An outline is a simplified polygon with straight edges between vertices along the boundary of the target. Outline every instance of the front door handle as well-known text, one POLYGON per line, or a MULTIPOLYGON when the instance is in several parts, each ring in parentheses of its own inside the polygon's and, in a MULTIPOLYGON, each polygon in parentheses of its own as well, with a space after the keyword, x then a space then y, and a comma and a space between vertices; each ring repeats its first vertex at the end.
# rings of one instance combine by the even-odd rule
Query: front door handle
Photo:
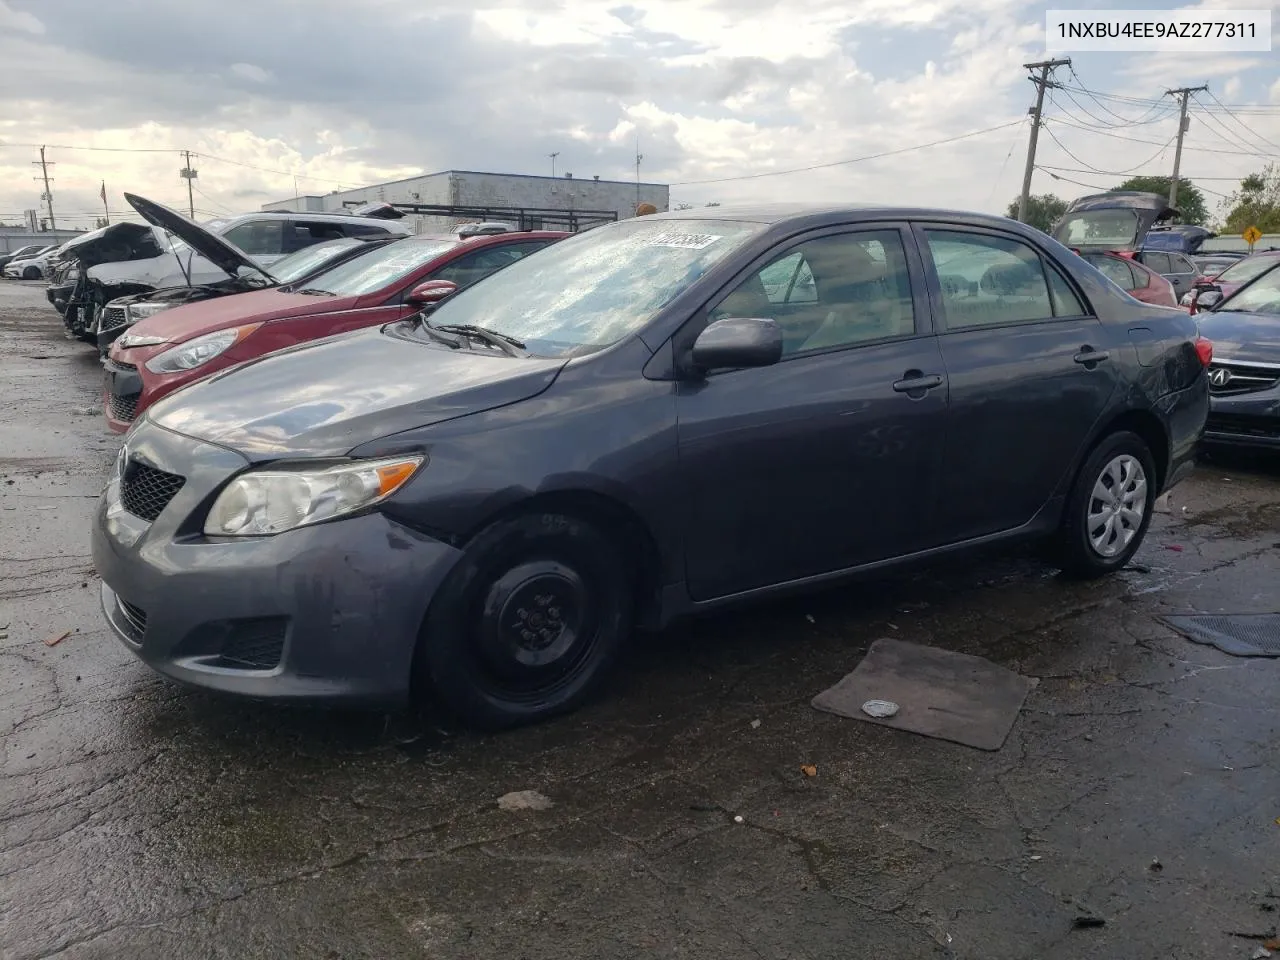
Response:
POLYGON ((904 378, 893 383, 892 388, 895 392, 906 393, 915 397, 923 396, 925 392, 940 386, 943 382, 943 377, 939 375, 924 375, 917 371, 908 371, 904 378))
POLYGON ((1105 351, 1098 351, 1086 345, 1073 358, 1074 362, 1092 368, 1092 366, 1109 358, 1109 353, 1105 351))

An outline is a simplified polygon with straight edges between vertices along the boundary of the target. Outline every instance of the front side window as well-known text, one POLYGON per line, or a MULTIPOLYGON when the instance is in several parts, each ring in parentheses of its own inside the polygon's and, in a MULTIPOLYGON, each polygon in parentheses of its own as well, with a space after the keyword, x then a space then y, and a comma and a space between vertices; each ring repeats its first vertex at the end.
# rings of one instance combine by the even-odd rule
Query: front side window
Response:
POLYGON ((1168 254, 1152 252, 1144 252, 1141 256, 1142 262, 1152 270, 1163 275, 1173 272, 1168 254))
POLYGON ((232 228, 221 236, 250 256, 276 256, 285 253, 285 221, 284 220, 249 221, 232 228))
POLYGON ((532 354, 549 356, 579 355, 602 349, 642 329, 657 313, 716 264, 765 228, 759 223, 722 220, 666 220, 641 217, 610 224, 561 240, 533 256, 524 258, 443 302, 430 319, 431 324, 476 324, 525 342, 532 354))
POLYGON ((437 270, 432 275, 432 279, 446 280, 455 283, 460 289, 469 286, 545 246, 546 242, 511 244, 490 247, 462 256, 437 270))
POLYGON ((406 277, 457 245, 457 241, 407 239, 388 244, 323 272, 309 280, 306 285, 309 291, 344 296, 356 296, 378 291, 406 277))
POLYGON ((896 229, 831 235, 806 241, 749 275, 710 311, 710 321, 730 317, 771 318, 783 329, 784 356, 910 335, 915 332, 914 307, 902 236, 896 229))
MULTIPOLYGON (((1056 316, 1043 264, 1036 250, 1021 240, 986 234, 930 229, 925 231, 928 247, 939 277, 947 327, 954 330, 1016 322, 1026 322, 1050 319, 1056 316)), ((1072 316, 1081 313, 1078 307, 1070 309, 1072 316)))

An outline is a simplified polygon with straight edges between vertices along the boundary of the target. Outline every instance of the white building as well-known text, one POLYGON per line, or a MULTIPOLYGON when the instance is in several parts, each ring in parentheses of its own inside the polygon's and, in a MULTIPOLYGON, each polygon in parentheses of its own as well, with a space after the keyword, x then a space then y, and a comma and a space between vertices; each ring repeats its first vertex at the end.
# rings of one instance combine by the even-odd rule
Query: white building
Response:
POLYGON ((669 187, 662 184, 574 177, 571 173, 560 177, 530 176, 449 170, 321 196, 303 196, 262 205, 264 210, 335 212, 373 202, 384 202, 428 208, 409 212, 415 233, 451 232, 459 223, 481 221, 507 222, 517 227, 555 229, 579 229, 633 216, 638 203, 652 203, 660 212, 669 209, 669 187), (442 207, 467 209, 450 210, 430 209, 442 207))

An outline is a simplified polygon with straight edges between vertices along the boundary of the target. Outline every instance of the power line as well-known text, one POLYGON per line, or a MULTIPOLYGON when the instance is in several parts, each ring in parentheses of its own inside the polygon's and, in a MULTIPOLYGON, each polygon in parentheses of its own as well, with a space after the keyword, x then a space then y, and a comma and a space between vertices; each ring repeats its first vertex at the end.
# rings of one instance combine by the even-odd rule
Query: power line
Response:
POLYGON ((1024 123, 1022 119, 1013 121, 951 137, 925 143, 869 155, 790 169, 727 177, 675 182, 669 184, 676 187, 746 180, 799 173, 840 166, 902 154, 967 139, 1024 123))
MULTIPOLYGON (((1160 142, 1116 134, 1056 118, 1055 123, 1098 135, 1126 141, 1161 146, 1160 142)), ((1270 158, 1273 154, 1238 150, 1224 150, 1198 146, 1188 144, 1184 146, 1184 150, 1193 150, 1199 152, 1219 154, 1234 156, 1253 156, 1270 158)))
MULTIPOLYGON (((1083 86, 1071 87, 1065 84, 1059 84, 1058 88, 1071 90, 1091 95, 1104 100, 1150 106, 1155 105, 1168 108, 1169 103, 1165 98, 1143 98, 1114 94, 1109 94, 1086 90, 1083 86)), ((1237 104, 1227 105, 1223 104, 1224 109, 1231 109, 1237 111, 1257 111, 1267 113, 1280 113, 1280 105, 1254 104, 1237 104)))
POLYGON ((1218 99, 1206 85, 1205 92, 1220 108, 1249 134, 1270 147, 1280 151, 1280 145, 1264 137, 1244 124, 1231 110, 1221 103, 1218 99))
MULTIPOLYGON (((1052 176, 1054 171, 1116 176, 1124 175, 1093 168, 1075 168, 1037 164, 1037 169, 1052 176)), ((1202 186, 1201 180, 1230 180, 1238 178, 1224 178, 1212 177, 1206 178, 1182 177, 1183 184, 1190 183, 1202 192, 1225 198, 1230 195, 1202 186)), ((1139 174, 1139 176, 1164 177, 1163 173, 1151 173, 1149 174, 1139 174)))
POLYGON ((1046 124, 1044 128, 1056 145, 1072 159, 1095 172, 1100 174, 1122 176, 1134 172, 1139 168, 1153 162, 1163 155, 1174 140, 1174 135, 1160 147, 1156 154, 1146 159, 1127 170, 1117 171, 1106 171, 1094 167, 1086 161, 1077 156, 1062 143, 1053 132, 1050 125, 1046 124))

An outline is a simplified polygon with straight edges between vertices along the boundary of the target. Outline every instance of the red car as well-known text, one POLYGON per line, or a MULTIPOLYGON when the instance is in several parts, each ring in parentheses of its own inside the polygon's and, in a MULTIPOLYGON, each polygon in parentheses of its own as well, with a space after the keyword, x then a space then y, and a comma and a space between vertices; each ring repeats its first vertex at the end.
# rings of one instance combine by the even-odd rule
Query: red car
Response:
MULTIPOLYGON (((235 365, 299 343, 400 320, 453 291, 476 282, 512 262, 569 235, 561 232, 532 231, 460 238, 453 236, 417 236, 379 247, 305 281, 305 288, 279 287, 208 300, 170 309, 138 322, 113 345, 105 362, 104 411, 110 429, 123 433, 148 406, 181 387, 235 365)), ((253 262, 232 245, 156 203, 143 216, 179 237, 232 274, 253 262)))
POLYGON ((1175 288, 1166 278, 1133 258, 1126 252, 1083 252, 1082 256, 1100 271, 1136 299, 1149 304, 1176 308, 1178 304, 1175 288))
POLYGON ((1192 315, 1203 309, 1208 309, 1230 296, 1246 284, 1280 265, 1280 250, 1272 250, 1254 254, 1239 260, 1214 277, 1207 277, 1197 281, 1192 291, 1189 305, 1192 315))

